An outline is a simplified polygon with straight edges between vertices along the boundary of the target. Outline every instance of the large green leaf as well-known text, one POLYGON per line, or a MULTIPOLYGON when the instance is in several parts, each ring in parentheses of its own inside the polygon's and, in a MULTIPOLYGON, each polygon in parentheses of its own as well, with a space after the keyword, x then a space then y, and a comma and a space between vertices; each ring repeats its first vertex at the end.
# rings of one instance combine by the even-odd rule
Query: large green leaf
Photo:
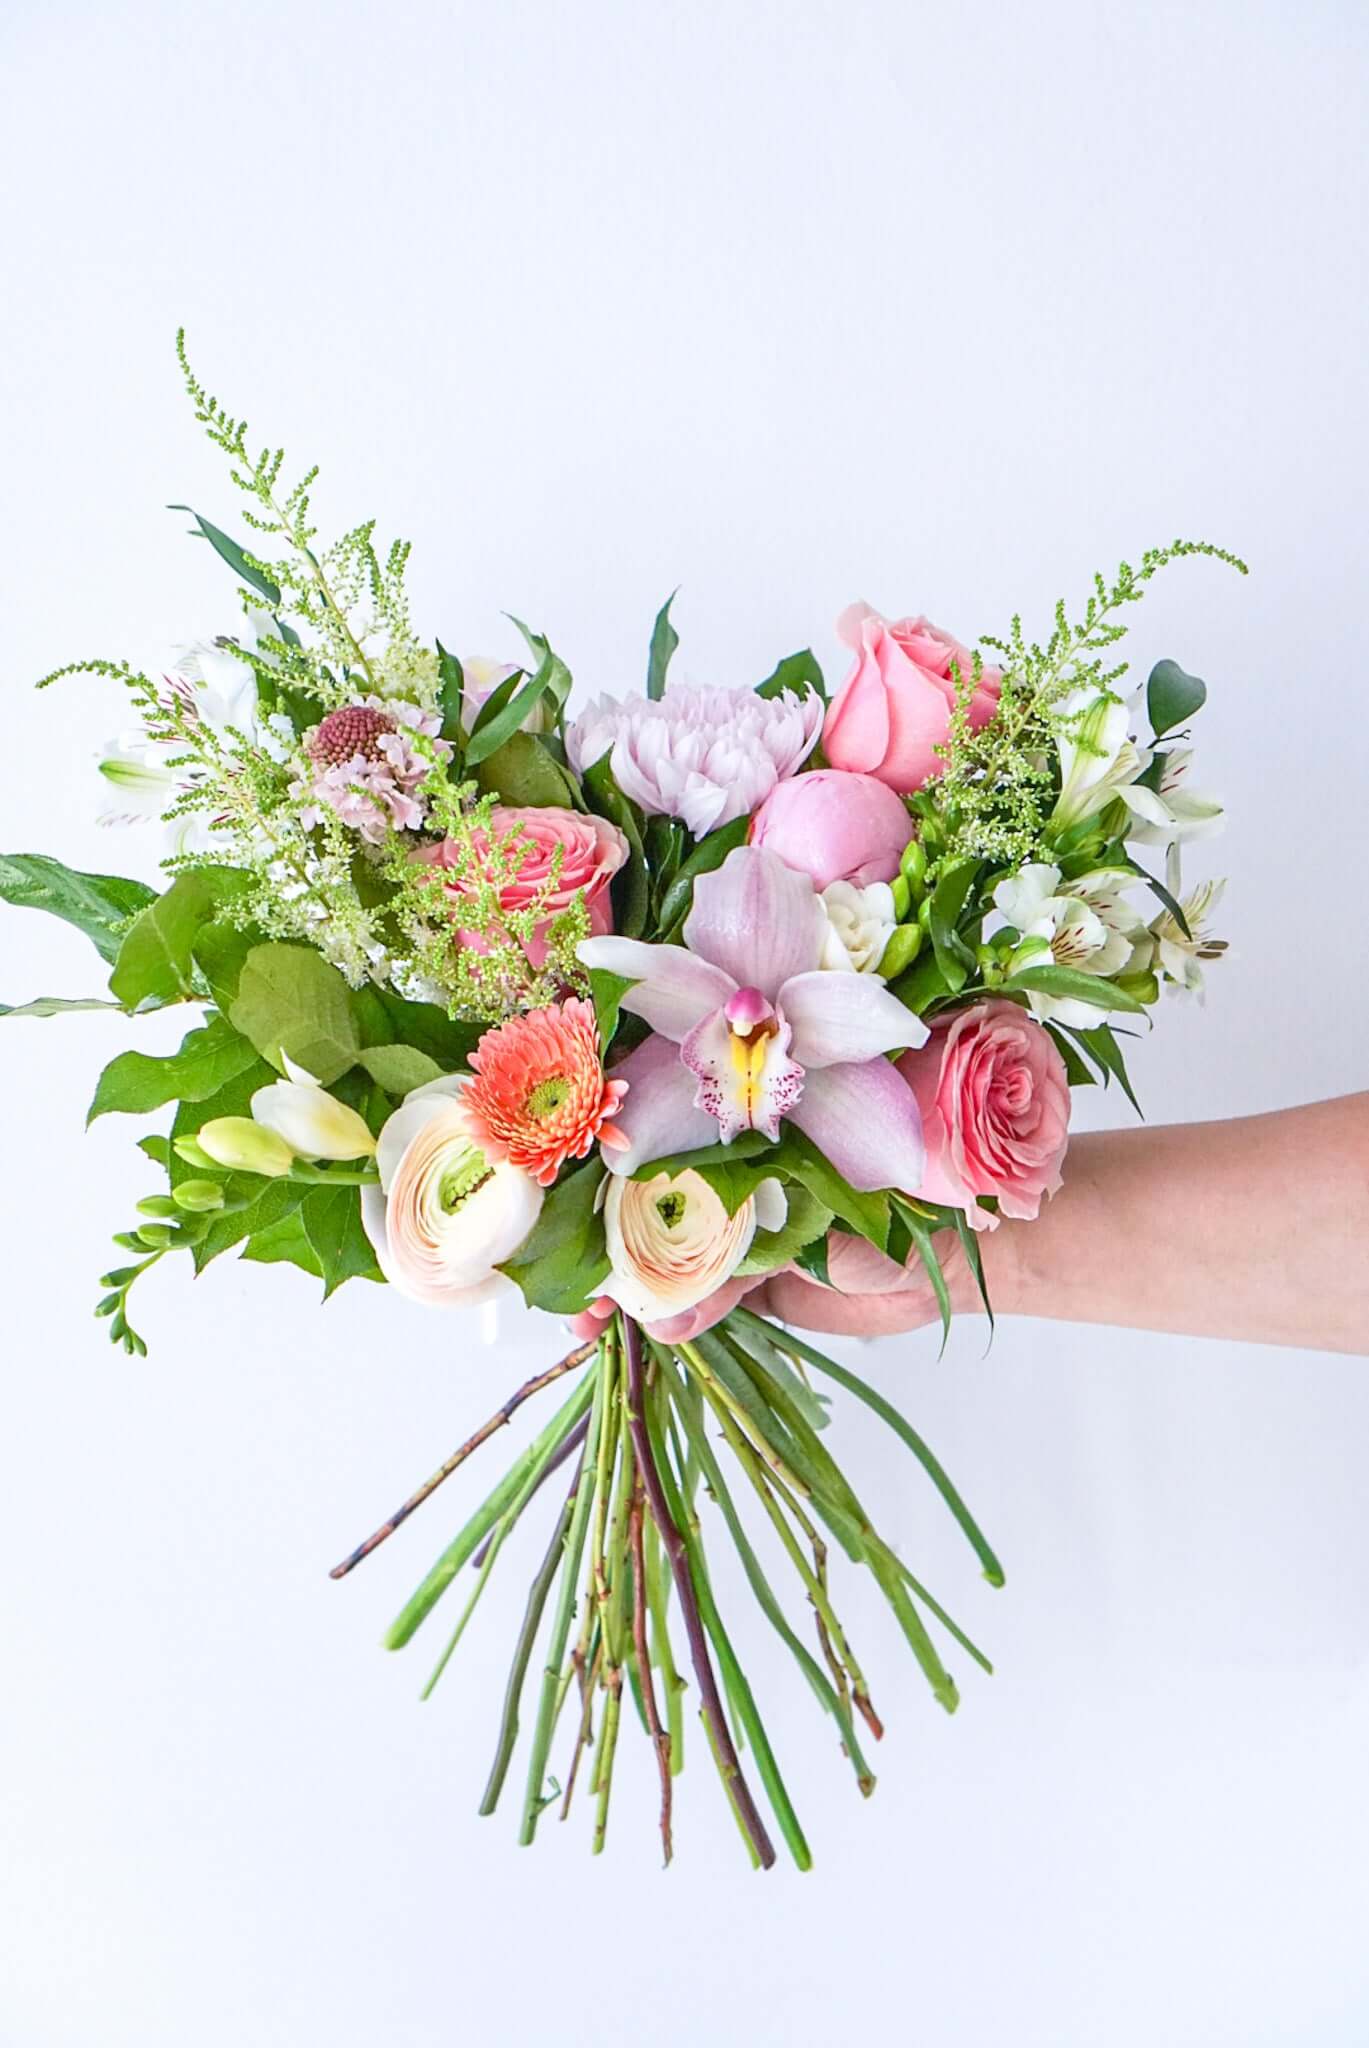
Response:
POLYGON ((808 1191, 854 1232, 865 1237, 883 1251, 887 1246, 890 1223, 889 1199, 885 1191, 866 1192, 853 1189, 804 1133, 788 1123, 775 1154, 776 1167, 786 1176, 799 1180, 808 1191))
POLYGON ((532 631, 517 618, 512 619, 538 659, 538 667, 527 683, 496 708, 494 696, 489 700, 475 723, 466 747, 466 766, 471 769, 488 758, 520 729, 545 696, 550 695, 558 708, 563 705, 571 685, 571 673, 551 649, 545 637, 532 631))
MULTIPOLYGON (((213 1259, 256 1234, 268 1232, 298 1210, 307 1190, 303 1185, 281 1178, 256 1184, 258 1191, 247 1203, 214 1214, 206 1233, 193 1247, 193 1261, 197 1273, 202 1272, 213 1259)), ((233 1176, 225 1184, 230 1190, 251 1189, 244 1176, 233 1176)))
POLYGON ((288 1262, 295 1265, 315 1278, 323 1278, 322 1265, 307 1232, 299 1205, 291 1209, 278 1220, 252 1232, 242 1254, 245 1260, 264 1263, 288 1262))
POLYGON ((638 1166, 631 1177, 637 1180, 648 1180, 663 1172, 673 1176, 689 1169, 703 1171, 739 1162, 753 1161, 761 1154, 770 1162, 777 1158, 777 1148, 763 1133, 753 1130, 744 1130, 728 1144, 716 1143, 707 1147, 678 1152, 638 1166))
POLYGON ((769 677, 757 687, 756 695, 772 699, 788 689, 801 696, 811 688, 825 703, 827 696, 824 677, 820 665, 810 649, 803 649, 782 659, 769 677))
POLYGON ((212 920, 219 905, 248 886, 250 878, 240 870, 209 866, 182 871, 163 894, 141 910, 123 938, 110 979, 110 989, 127 1010, 184 999, 195 993, 193 950, 198 933, 212 920))
POLYGON ((241 546, 225 533, 187 505, 171 505, 167 508, 185 512, 195 519, 200 536, 205 538, 240 579, 258 592, 273 610, 280 604, 281 590, 265 573, 250 562, 241 546))
POLYGON ((221 1015, 213 1014, 205 1025, 190 1032, 174 1054, 158 1057, 131 1050, 116 1057, 101 1073, 87 1116, 87 1124, 106 1112, 145 1113, 173 1100, 200 1103, 257 1062, 255 1050, 221 1015))
POLYGON ((273 1066, 282 1070, 285 1054, 326 1086, 353 1066, 362 1043, 347 984, 341 974, 310 947, 274 942, 255 947, 245 959, 230 1017, 233 1024, 273 1066))
POLYGON ((1152 668, 1147 685, 1147 709, 1156 738, 1188 721, 1206 703, 1207 685, 1199 678, 1189 674, 1171 659, 1162 659, 1152 668))
POLYGON ((113 964, 132 919, 156 898, 156 891, 140 881, 116 876, 76 871, 47 856, 31 854, 0 855, 0 899, 14 906, 40 909, 73 925, 89 938, 105 961, 113 964))
POLYGON ((1000 985, 999 993, 1033 992, 1085 1002, 1105 1013, 1112 1011, 1144 1013, 1144 1005, 1106 978, 1055 965, 1029 966, 1021 969, 1000 985))
POLYGON ((478 764, 476 779, 482 793, 494 793, 504 805, 536 808, 580 808, 580 795, 567 769, 563 768, 540 738, 518 730, 478 764))
POLYGON ((489 1025, 450 1018, 439 1005, 411 1001, 389 990, 370 986, 353 993, 352 1006, 365 1047, 400 1044, 427 1054, 446 1073, 466 1068, 470 1055, 489 1025))
POLYGON ((310 1246, 318 1263, 324 1283, 325 1300, 349 1278, 382 1279, 373 1248, 361 1222, 359 1189, 352 1186, 335 1188, 311 1187, 298 1211, 310 1246))
POLYGON ((978 861, 969 860, 952 865, 939 879, 931 897, 929 916, 930 935, 941 976, 951 990, 956 991, 963 987, 975 960, 956 928, 978 872, 978 861))
POLYGON ((646 689, 648 699, 660 700, 665 688, 669 664, 679 644, 679 636, 670 620, 670 608, 678 592, 673 592, 656 616, 650 642, 646 689))
POLYGON ((595 1204, 605 1168, 597 1158, 590 1160, 549 1191, 532 1232, 500 1269, 519 1286, 528 1305, 562 1316, 578 1313, 594 1298, 609 1269, 602 1218, 595 1204))
POLYGON ((441 1065, 427 1054, 411 1046, 397 1043, 370 1047, 360 1051, 358 1062, 381 1088, 391 1096, 405 1096, 414 1089, 441 1077, 444 1071, 441 1065))
POLYGON ((243 965, 248 955, 256 946, 265 943, 265 934, 255 927, 242 927, 220 921, 211 921, 198 931, 192 942, 192 957, 204 978, 212 998, 218 1008, 226 1013, 236 995, 243 965))
POLYGON ((792 1184, 786 1188, 787 1212, 784 1224, 775 1232, 758 1230, 745 1257, 736 1270, 739 1276, 774 1272, 795 1260, 801 1251, 816 1241, 824 1240, 834 1214, 803 1185, 792 1184))
POLYGON ((21 1005, 0 1005, 0 1017, 21 1017, 46 1018, 77 1011, 104 1010, 121 1010, 122 1006, 107 999, 40 997, 21 1005))
POLYGON ((629 842, 629 860, 613 882, 617 930, 625 937, 640 937, 645 929, 649 908, 649 876, 645 859, 640 815, 619 788, 610 766, 610 755, 606 753, 588 767, 582 778, 586 798, 592 811, 617 825, 629 842))

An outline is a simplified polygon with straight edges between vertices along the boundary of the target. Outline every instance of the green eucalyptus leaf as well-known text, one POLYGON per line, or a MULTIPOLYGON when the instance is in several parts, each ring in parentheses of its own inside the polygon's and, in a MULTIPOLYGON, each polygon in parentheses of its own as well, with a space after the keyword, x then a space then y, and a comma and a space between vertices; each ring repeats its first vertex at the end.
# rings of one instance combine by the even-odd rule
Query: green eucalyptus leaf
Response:
POLYGON ((146 1113, 173 1100, 200 1103, 257 1062, 256 1050, 217 1012, 201 1027, 191 1031, 174 1054, 158 1057, 131 1050, 116 1057, 101 1073, 87 1116, 88 1125, 105 1112, 146 1113))
POLYGON ((518 1285, 528 1305, 560 1316, 581 1312, 596 1295, 609 1269, 602 1218, 595 1203, 605 1169, 597 1157, 580 1166, 548 1192, 533 1230, 511 1258, 498 1269, 518 1285))
POLYGON ((281 602, 281 591, 276 584, 250 561, 240 545, 188 505, 174 504, 166 508, 188 513, 196 522, 200 537, 205 538, 240 579, 258 592, 273 611, 281 602))
POLYGON ((1189 674, 1171 659, 1161 659, 1153 668, 1147 681, 1147 707, 1153 731, 1157 738, 1190 720, 1207 700, 1207 685, 1199 678, 1189 674))
POLYGON ((89 938, 105 961, 111 964, 116 960, 125 933, 136 916, 156 899, 156 891, 138 880, 75 870, 48 856, 21 853, 0 857, 0 900, 13 906, 40 909, 73 925, 89 938))
POLYGON ((810 649, 805 648, 782 659, 770 675, 757 687, 756 694, 765 698, 775 698, 787 689, 801 696, 811 688, 825 703, 827 699, 825 680, 820 665, 810 649))
POLYGON ((653 701, 660 699, 664 691, 669 664, 679 644, 679 636, 671 622, 668 614, 678 590, 671 594, 656 616, 650 643, 646 687, 646 695, 653 701))
POLYGON ((282 1071, 285 1054, 324 1085, 336 1080, 354 1064, 362 1044, 347 985, 342 975, 311 948, 282 942, 272 942, 252 948, 244 963, 230 1017, 233 1024, 273 1066, 282 1071))
POLYGON ((359 1053, 357 1062, 388 1095, 403 1097, 415 1089, 441 1077, 445 1071, 436 1060, 414 1047, 403 1044, 370 1046, 359 1053))

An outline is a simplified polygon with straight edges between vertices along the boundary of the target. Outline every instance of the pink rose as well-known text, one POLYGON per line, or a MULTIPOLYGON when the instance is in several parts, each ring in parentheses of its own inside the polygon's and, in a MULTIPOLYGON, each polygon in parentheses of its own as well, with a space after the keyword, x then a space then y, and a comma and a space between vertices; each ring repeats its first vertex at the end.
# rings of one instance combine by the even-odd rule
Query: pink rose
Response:
POLYGON ((1058 1190, 1068 1137, 1070 1094, 1064 1061, 1046 1030, 1017 1005, 1005 999, 987 999, 955 1013, 934 1028, 926 1045, 901 1057, 897 1067, 914 1091, 922 1117, 927 1162, 920 1187, 912 1192, 931 1202, 965 1209, 974 1228, 993 1227, 995 1215, 978 1207, 977 1197, 997 1197, 1001 1215, 1016 1219, 1035 1219, 1043 1197, 1058 1190))
MULTIPOLYGON (((855 650, 855 664, 827 711, 822 744, 832 766, 871 775, 903 794, 918 790, 943 770, 935 748, 946 741, 957 692, 950 668, 954 660, 967 681, 972 672, 972 652, 921 617, 891 622, 865 604, 854 604, 837 621, 838 635, 855 650)), ((998 669, 983 668, 970 703, 970 723, 978 729, 995 714, 1002 680, 998 669)))
MULTIPOLYGON (((576 892, 582 890, 593 936, 601 936, 613 930, 609 883, 628 858, 628 843, 619 829, 601 818, 558 807, 522 808, 495 806, 491 814, 492 829, 501 836, 518 829, 530 848, 517 875, 501 891, 501 907, 512 912, 527 909, 548 879, 556 849, 561 849, 561 864, 556 884, 548 899, 546 917, 537 924, 528 952, 532 966, 540 968, 547 957, 546 928, 554 917, 568 908, 576 892)), ((422 859, 439 868, 457 866, 457 851, 452 841, 424 849, 422 859)), ((446 885, 450 895, 459 900, 463 892, 459 881, 446 885)))
POLYGON ((874 776, 835 769, 802 773, 776 785, 753 818, 750 844, 767 847, 790 867, 808 875, 819 892, 835 881, 848 881, 862 888, 874 883, 891 881, 898 872, 901 854, 913 835, 909 814, 894 791, 874 776))

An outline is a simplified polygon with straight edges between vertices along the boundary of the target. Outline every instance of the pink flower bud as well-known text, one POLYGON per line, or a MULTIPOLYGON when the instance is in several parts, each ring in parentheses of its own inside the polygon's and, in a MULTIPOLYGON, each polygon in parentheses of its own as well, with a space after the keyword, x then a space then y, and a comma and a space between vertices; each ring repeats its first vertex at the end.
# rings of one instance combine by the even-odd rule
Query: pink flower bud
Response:
POLYGON ((778 785, 762 805, 751 825, 751 844, 766 847, 791 868, 808 875, 819 891, 835 881, 850 881, 862 888, 876 882, 890 882, 899 871, 900 856, 912 836, 912 822, 899 796, 883 782, 870 775, 834 769, 801 774, 778 785))

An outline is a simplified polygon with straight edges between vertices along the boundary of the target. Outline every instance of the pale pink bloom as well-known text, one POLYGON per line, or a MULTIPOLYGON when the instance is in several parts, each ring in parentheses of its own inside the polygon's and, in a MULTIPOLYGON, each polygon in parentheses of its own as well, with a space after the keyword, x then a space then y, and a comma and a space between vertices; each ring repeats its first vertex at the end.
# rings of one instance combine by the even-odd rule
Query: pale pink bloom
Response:
MULTIPOLYGON (((490 815, 491 830, 499 839, 518 831, 521 866, 499 889, 500 908, 510 912, 526 910, 547 884, 559 848, 560 865, 541 918, 526 949, 532 965, 540 969, 547 955, 547 930, 552 919, 567 909, 577 893, 582 891, 592 935, 612 931, 611 880, 628 858, 629 844, 621 831, 607 820, 558 807, 522 808, 495 806, 490 815)), ((424 848, 418 857, 438 869, 457 868, 464 856, 452 841, 424 848)), ((458 904, 468 885, 456 877, 444 886, 448 895, 458 904)), ((479 833, 473 835, 478 849, 484 844, 479 833)))
POLYGON ((613 1071, 630 1083, 630 1097, 615 1120, 629 1144, 605 1159, 612 1172, 631 1174, 640 1163, 731 1139, 748 1128, 776 1140, 783 1118, 794 1122, 855 1188, 909 1187, 922 1172, 922 1148, 916 1103, 883 1053, 923 1042, 928 1032, 922 1022, 870 975, 822 971, 828 919, 810 881, 763 848, 742 847, 696 882, 682 947, 612 937, 589 939, 578 948, 582 962, 629 978, 623 1008, 645 1019, 654 1033, 613 1071))
POLYGON ((815 746, 822 723, 822 703, 816 693, 784 691, 769 700, 750 690, 673 685, 668 686, 659 700, 603 698, 588 707, 566 731, 567 754, 573 769, 580 774, 607 753, 619 788, 648 814, 679 817, 697 837, 756 810, 777 784, 796 771, 815 746))
MULTIPOLYGON (((900 793, 914 792, 941 773, 944 764, 935 750, 947 740, 956 699, 953 662, 968 684, 974 660, 971 651, 921 617, 890 621, 862 602, 843 611, 837 623, 838 634, 855 651, 854 665, 827 711, 823 735, 824 752, 834 767, 870 774, 900 793)), ((984 667, 969 705, 970 724, 978 729, 996 712, 1002 679, 999 669, 984 667)))
POLYGON ((835 768, 804 773, 778 785, 756 813, 749 836, 751 845, 768 847, 791 867, 808 875, 819 891, 840 880, 863 888, 873 883, 891 882, 899 870, 900 857, 914 834, 910 817, 898 795, 876 777, 835 768))
POLYGON ((441 716, 411 703, 371 696, 335 710, 304 735, 303 745, 311 765, 310 780, 293 785, 292 795, 311 798, 300 816, 306 827, 319 823, 324 810, 331 811, 369 843, 381 844, 391 829, 417 830, 427 815, 419 791, 431 763, 413 744, 408 734, 421 733, 430 739, 439 758, 450 756, 451 744, 438 738, 441 716))
POLYGON ((482 1300, 504 1283, 495 1268, 519 1247, 537 1220, 544 1194, 532 1176, 510 1161, 491 1161, 476 1138, 461 1097, 470 1084, 466 1075, 444 1076, 411 1092, 381 1129, 376 1154, 381 1183, 361 1186, 362 1222, 386 1279, 409 1298, 435 1306, 470 1306, 482 1300))
POLYGON ((715 1190, 695 1171, 687 1169, 674 1177, 662 1173, 645 1182, 617 1176, 609 1180, 604 1209, 606 1243, 612 1271, 602 1290, 635 1320, 655 1324, 685 1316, 727 1283, 748 1250, 757 1228, 779 1229, 784 1221, 786 1204, 777 1181, 765 1181, 730 1215, 715 1190))
POLYGON ((1059 1189, 1068 1138, 1070 1091, 1064 1062, 1048 1031, 1011 1000, 990 998, 959 1011, 937 1024, 925 1045, 900 1059, 896 1068, 918 1100, 926 1146, 926 1166, 920 1180, 904 1186, 927 1201, 963 1209, 974 1229, 993 1227, 998 1218, 976 1198, 997 1197, 999 1215, 1023 1221, 1036 1218, 1043 1198, 1059 1189))

